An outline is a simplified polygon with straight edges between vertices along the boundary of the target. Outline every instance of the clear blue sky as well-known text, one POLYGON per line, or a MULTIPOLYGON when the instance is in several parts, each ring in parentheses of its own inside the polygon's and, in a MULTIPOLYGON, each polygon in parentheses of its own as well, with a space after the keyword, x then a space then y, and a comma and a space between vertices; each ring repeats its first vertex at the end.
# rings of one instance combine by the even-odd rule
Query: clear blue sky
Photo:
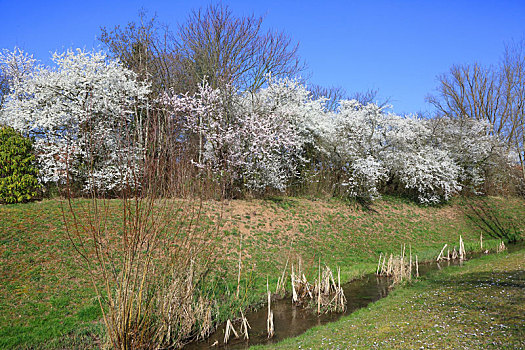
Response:
MULTIPOLYGON (((436 75, 447 71, 452 64, 478 61, 484 64, 498 63, 505 42, 525 38, 525 1, 386 1, 298 1, 270 0, 262 1, 233 0, 224 2, 238 15, 248 14, 265 15, 265 26, 284 31, 300 43, 300 55, 307 62, 312 81, 318 84, 341 86, 350 92, 378 88, 382 97, 390 97, 396 113, 406 113, 432 110, 423 99, 436 87, 436 75)), ((101 26, 125 25, 129 20, 135 20, 139 9, 144 8, 151 13, 157 13, 159 20, 173 26, 184 20, 190 9, 206 5, 211 1, 138 1, 134 0, 122 1, 46 1, 0 0, 0 48, 12 49, 15 45, 34 54, 37 59, 47 62, 51 52, 78 47, 90 49, 99 45, 96 39, 101 26)))

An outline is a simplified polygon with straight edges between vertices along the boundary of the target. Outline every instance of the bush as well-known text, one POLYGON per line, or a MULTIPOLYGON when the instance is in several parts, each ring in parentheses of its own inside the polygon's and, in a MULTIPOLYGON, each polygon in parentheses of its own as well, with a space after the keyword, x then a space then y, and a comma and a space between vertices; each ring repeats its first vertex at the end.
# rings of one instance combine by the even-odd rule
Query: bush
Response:
POLYGON ((34 165, 35 157, 33 153, 32 142, 29 138, 24 137, 12 128, 8 127, 0 127, 0 203, 16 203, 28 201, 37 195, 39 184, 37 179, 38 171, 34 165))

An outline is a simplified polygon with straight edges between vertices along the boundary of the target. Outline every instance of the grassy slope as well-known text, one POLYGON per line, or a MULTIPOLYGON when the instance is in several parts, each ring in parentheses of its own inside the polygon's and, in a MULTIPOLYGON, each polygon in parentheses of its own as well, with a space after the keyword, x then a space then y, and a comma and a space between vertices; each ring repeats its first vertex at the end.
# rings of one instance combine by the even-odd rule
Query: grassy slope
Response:
MULTIPOLYGON (((444 243, 457 244, 459 234, 463 235, 467 248, 477 246, 480 233, 465 219, 458 202, 439 207, 421 207, 402 199, 388 198, 378 202, 368 211, 355 204, 333 200, 327 201, 290 198, 277 198, 273 200, 231 201, 222 208, 224 220, 219 238, 220 266, 224 268, 227 285, 222 294, 232 293, 236 289, 238 248, 241 234, 243 238, 243 264, 242 285, 247 286, 247 304, 259 300, 266 285, 266 277, 270 276, 270 284, 274 285, 289 256, 294 262, 300 257, 307 271, 313 271, 318 258, 333 267, 341 266, 344 279, 348 280, 362 273, 374 270, 379 253, 397 251, 402 243, 411 244, 414 252, 423 260, 435 256, 444 243)), ((56 199, 36 203, 0 206, 0 347, 34 347, 60 348, 98 346, 101 333, 100 312, 87 276, 78 266, 62 224, 61 203, 56 199)), ((524 202, 520 200, 491 198, 491 202, 504 212, 525 222, 524 202)), ((205 212, 212 218, 223 204, 210 202, 206 204, 205 212)))
POLYGON ((406 288, 397 289, 387 297, 336 322, 320 327, 312 328, 299 337, 291 338, 270 347, 278 349, 314 349, 393 348, 414 349, 418 348, 491 349, 525 349, 525 249, 514 253, 487 256, 466 263, 463 268, 451 267, 442 272, 423 277, 421 281, 406 288))

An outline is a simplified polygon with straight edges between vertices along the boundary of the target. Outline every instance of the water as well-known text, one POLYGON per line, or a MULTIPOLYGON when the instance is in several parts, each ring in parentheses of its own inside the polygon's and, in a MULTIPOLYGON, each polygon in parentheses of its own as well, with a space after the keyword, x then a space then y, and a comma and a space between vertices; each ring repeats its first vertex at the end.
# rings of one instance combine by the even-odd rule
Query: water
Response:
MULTIPOLYGON (((272 339, 267 339, 267 307, 248 313, 246 317, 251 327, 249 340, 237 339, 232 336, 226 346, 224 342, 225 324, 219 326, 215 332, 206 340, 189 344, 183 349, 244 349, 257 344, 272 344, 289 337, 294 337, 300 335, 310 328, 338 320, 341 316, 349 314, 363 307, 388 295, 392 282, 391 278, 374 276, 376 274, 370 274, 358 279, 342 285, 347 299, 347 310, 343 313, 329 313, 318 316, 315 310, 292 305, 291 296, 278 300, 272 300, 272 310, 274 314, 274 323, 275 335, 272 339)), ((433 262, 418 265, 420 275, 452 265, 462 265, 460 260, 452 260, 439 263, 433 262)), ((469 259, 480 257, 481 253, 469 254, 469 259)), ((240 322, 235 322, 234 327, 239 332, 240 322)), ((519 248, 515 246, 508 248, 512 251, 519 248)))
MULTIPOLYGON (((219 345, 212 347, 223 349, 242 349, 254 344, 271 344, 287 338, 296 336, 315 326, 335 321, 339 318, 382 298, 388 294, 391 282, 389 278, 368 275, 363 278, 347 283, 343 287, 347 302, 347 309, 345 313, 328 313, 318 316, 314 309, 292 305, 290 296, 279 300, 272 300, 272 310, 274 314, 274 323, 275 335, 272 339, 267 339, 267 306, 248 314, 246 316, 251 327, 249 340, 230 338, 228 345, 223 345, 225 325, 221 325, 209 338, 204 341, 189 344, 183 349, 209 349, 217 340, 219 345)), ((233 326, 239 331, 238 322, 233 326)))

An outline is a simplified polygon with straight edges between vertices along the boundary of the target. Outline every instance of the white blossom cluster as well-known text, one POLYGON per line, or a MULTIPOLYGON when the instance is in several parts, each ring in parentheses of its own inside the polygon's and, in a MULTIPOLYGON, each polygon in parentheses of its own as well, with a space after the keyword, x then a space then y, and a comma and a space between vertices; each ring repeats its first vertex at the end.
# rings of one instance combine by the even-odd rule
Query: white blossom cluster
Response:
POLYGON ((490 135, 490 125, 483 121, 479 121, 471 119, 434 119, 427 122, 432 131, 432 138, 435 147, 445 150, 449 156, 458 168, 458 181, 472 192, 479 193, 480 186, 484 183, 487 171, 491 169, 498 169, 497 173, 501 174, 505 168, 508 168, 513 162, 513 154, 495 137, 490 135))
POLYGON ((194 162, 200 167, 228 174, 248 188, 255 190, 275 189, 285 190, 293 178, 300 176, 299 169, 309 166, 313 170, 322 161, 324 167, 343 174, 339 184, 349 196, 373 200, 379 198, 383 189, 389 188, 412 195, 421 203, 433 204, 445 201, 466 187, 477 192, 484 181, 484 169, 491 158, 506 159, 498 140, 487 135, 484 124, 476 121, 430 120, 387 113, 375 104, 362 105, 356 100, 340 100, 338 110, 331 112, 325 108, 325 99, 314 100, 304 85, 290 79, 270 80, 268 86, 255 93, 235 94, 226 102, 220 92, 203 85, 195 96, 173 96, 167 100, 175 116, 184 116, 188 130, 200 143, 199 157, 194 162))
MULTIPOLYGON (((17 72, 15 82, 0 115, 0 124, 11 126, 25 134, 35 138, 35 145, 42 183, 64 183, 68 176, 82 183, 85 189, 112 190, 118 188, 130 180, 132 166, 138 166, 136 161, 141 145, 132 144, 125 139, 124 129, 136 120, 136 107, 144 103, 149 90, 147 86, 137 82, 134 73, 124 68, 117 61, 109 60, 103 53, 78 50, 53 55, 54 67, 44 67, 39 65, 25 66, 22 75, 17 72)), ((14 56, 4 55, 3 63, 14 62, 34 63, 27 59, 25 54, 19 51, 14 56)))
POLYGON ((24 78, 28 76, 35 69, 36 61, 33 56, 25 52, 18 48, 15 48, 12 52, 4 48, 0 53, 0 70, 4 78, 7 79, 7 85, 12 93, 23 82, 24 78))
POLYGON ((305 87, 292 80, 271 80, 268 86, 255 93, 234 94, 227 97, 219 90, 214 90, 205 84, 201 85, 197 94, 193 96, 172 96, 165 99, 175 116, 184 118, 187 131, 198 145, 197 157, 194 161, 198 167, 211 169, 217 173, 226 174, 232 180, 251 190, 262 191, 271 188, 283 191, 291 179, 298 175, 298 170, 307 160, 303 155, 305 144, 313 142, 312 134, 306 121, 323 111, 323 105, 318 101, 312 101, 305 87))
MULTIPOLYGON (((489 169, 509 165, 508 152, 496 138, 489 135, 487 126, 482 122, 466 119, 423 119, 412 116, 395 115, 372 103, 364 105, 355 100, 341 100, 335 111, 326 108, 326 98, 315 99, 303 84, 291 79, 274 79, 269 77, 267 85, 255 92, 238 92, 233 88, 214 89, 203 82, 195 95, 166 94, 160 101, 178 125, 184 125, 177 141, 187 143, 185 149, 193 155, 193 163, 206 174, 210 174, 234 187, 262 193, 270 189, 284 191, 293 184, 310 182, 322 168, 333 173, 333 185, 349 196, 373 200, 388 191, 410 195, 422 203, 440 203, 464 189, 479 194, 489 169)), ((0 64, 9 77, 11 91, 0 113, 0 123, 11 126, 27 135, 34 136, 42 183, 63 183, 68 176, 86 189, 115 190, 132 181, 132 174, 142 166, 141 157, 146 146, 134 139, 129 139, 129 130, 141 128, 145 116, 140 112, 148 109, 149 85, 137 82, 136 75, 102 53, 77 50, 53 55, 53 68, 38 66, 32 57, 18 50, 13 53, 3 52, 0 56, 0 64)))

